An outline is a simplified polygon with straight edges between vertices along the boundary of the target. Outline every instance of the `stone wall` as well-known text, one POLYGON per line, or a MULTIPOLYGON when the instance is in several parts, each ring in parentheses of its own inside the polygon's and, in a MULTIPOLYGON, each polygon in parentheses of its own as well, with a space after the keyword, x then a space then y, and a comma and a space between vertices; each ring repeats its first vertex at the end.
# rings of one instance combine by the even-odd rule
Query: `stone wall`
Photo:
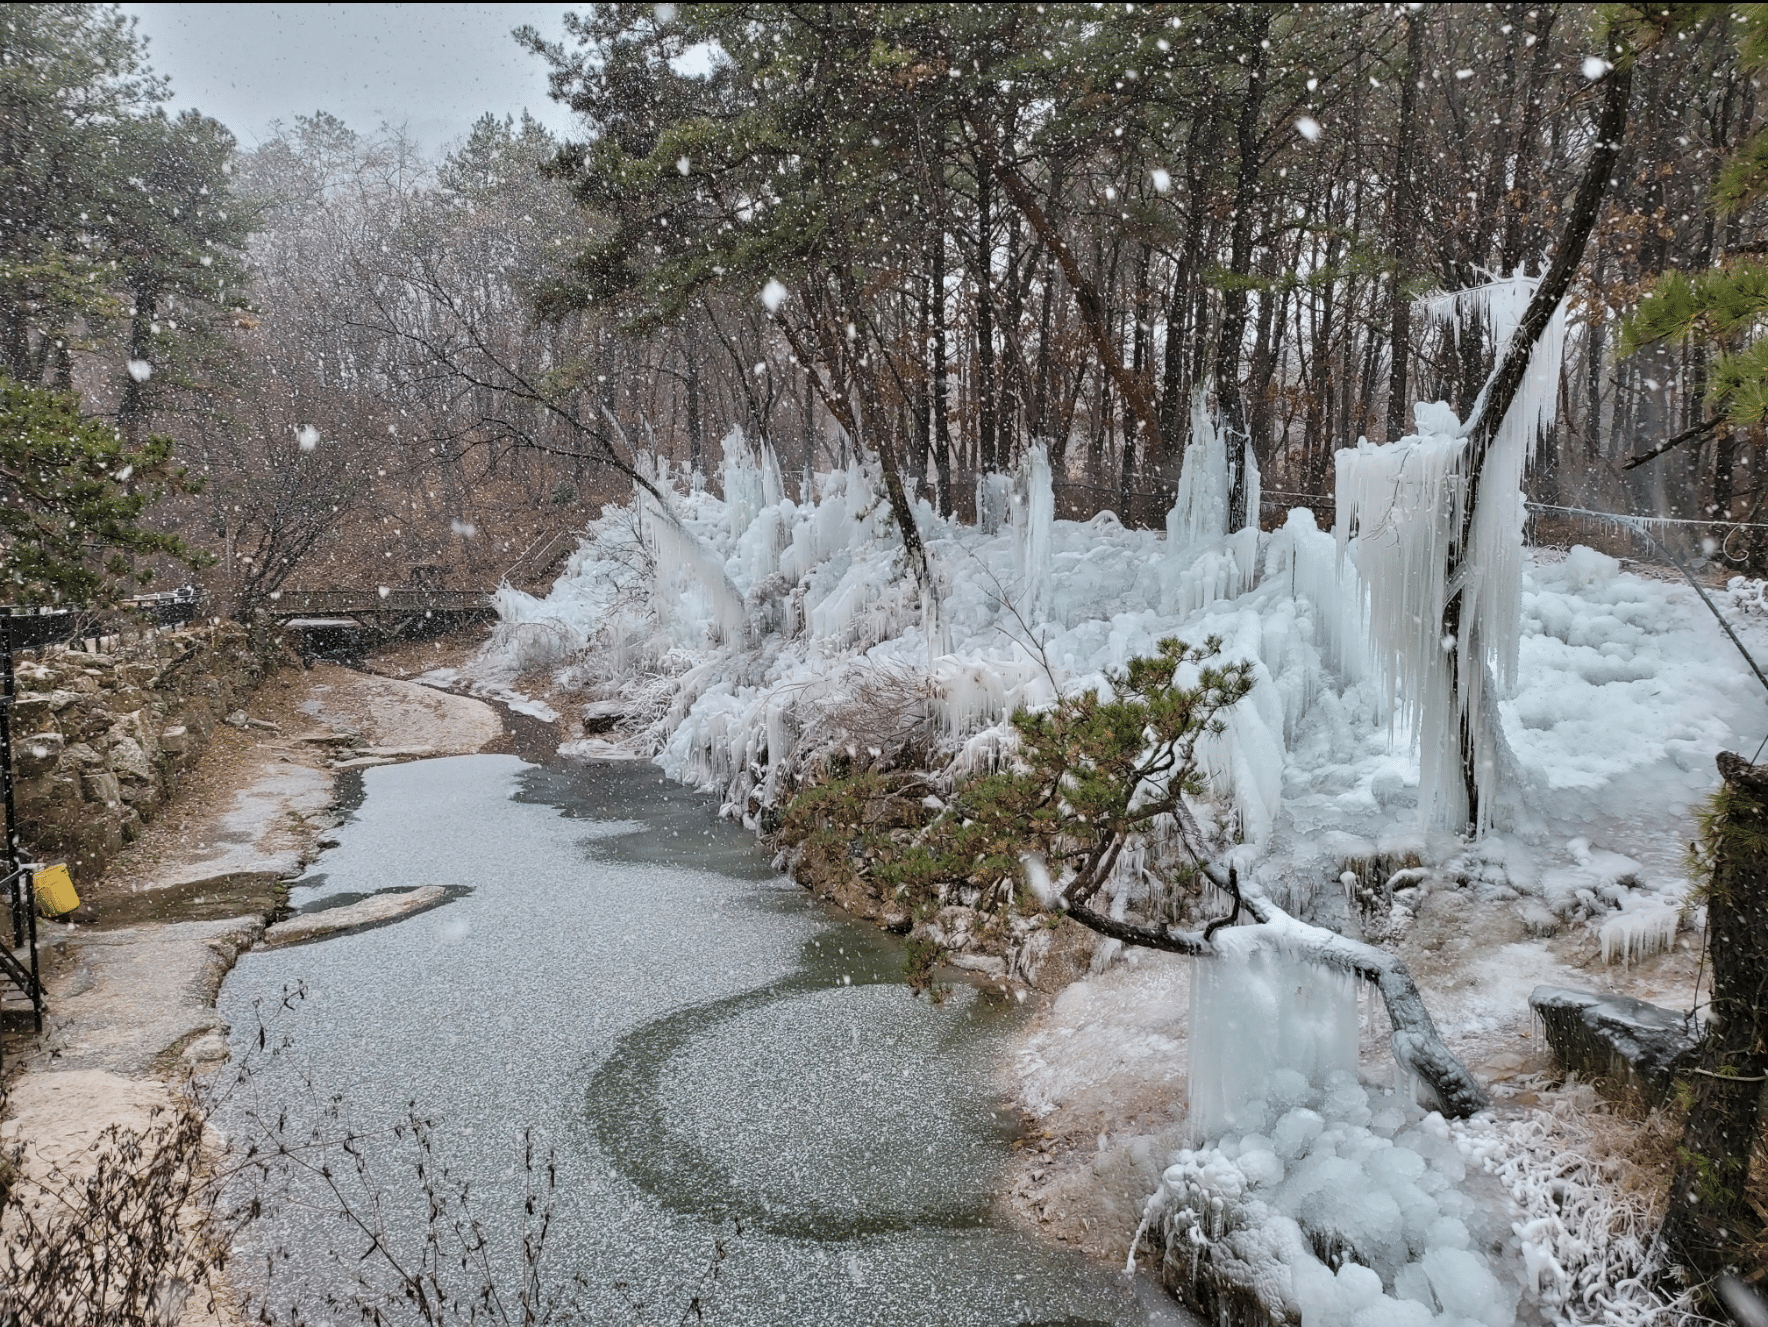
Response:
POLYGON ((224 623, 188 629, 163 629, 128 641, 108 640, 109 654, 54 648, 20 654, 15 667, 17 695, 12 718, 15 795, 22 845, 28 860, 67 861, 78 885, 96 880, 111 857, 160 811, 222 717, 239 707, 265 670, 264 658, 243 626, 224 623))

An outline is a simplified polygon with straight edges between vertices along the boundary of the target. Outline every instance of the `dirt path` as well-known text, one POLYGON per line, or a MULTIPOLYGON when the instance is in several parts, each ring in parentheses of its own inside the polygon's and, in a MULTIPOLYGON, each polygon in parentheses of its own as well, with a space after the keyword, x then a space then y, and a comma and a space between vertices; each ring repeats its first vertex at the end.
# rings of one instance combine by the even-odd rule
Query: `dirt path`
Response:
POLYGON ((154 1110, 170 1105, 180 1081, 227 1060, 227 1029, 214 1008, 220 984, 241 952, 256 942, 286 893, 282 880, 299 872, 331 825, 337 768, 423 756, 475 753, 506 740, 497 710, 483 702, 391 678, 319 663, 309 670, 286 669, 266 679, 247 706, 247 727, 221 727, 171 803, 86 894, 71 923, 41 922, 47 1014, 43 1036, 6 1035, 7 1117, 0 1124, 0 1146, 24 1143, 26 1173, 75 1158, 111 1124, 138 1131, 154 1110))

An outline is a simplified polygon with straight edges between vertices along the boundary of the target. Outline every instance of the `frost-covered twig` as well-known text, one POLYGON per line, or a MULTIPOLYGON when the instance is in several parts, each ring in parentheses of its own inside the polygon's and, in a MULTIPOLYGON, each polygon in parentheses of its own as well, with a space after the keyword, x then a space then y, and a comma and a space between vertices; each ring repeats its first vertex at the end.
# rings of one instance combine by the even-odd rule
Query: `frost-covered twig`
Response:
POLYGON ((1644 1191, 1626 1182, 1624 1161, 1603 1156, 1586 1102, 1570 1095, 1548 1110, 1536 1110, 1519 1119, 1477 1121, 1457 1127, 1465 1155, 1499 1180, 1524 1213, 1512 1228, 1520 1241, 1525 1275, 1544 1306, 1561 1322, 1633 1327, 1697 1320, 1688 1294, 1665 1295, 1655 1245, 1657 1212, 1644 1191))

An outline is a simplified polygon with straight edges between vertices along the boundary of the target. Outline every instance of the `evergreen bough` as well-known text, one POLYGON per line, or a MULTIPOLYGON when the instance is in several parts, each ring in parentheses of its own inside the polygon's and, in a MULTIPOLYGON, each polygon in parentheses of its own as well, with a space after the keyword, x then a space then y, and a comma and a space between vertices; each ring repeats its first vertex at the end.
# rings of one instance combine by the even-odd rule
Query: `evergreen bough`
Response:
POLYGON ((69 603, 92 607, 114 601, 128 586, 148 583, 154 569, 140 560, 160 556, 193 564, 199 559, 175 535, 143 528, 141 518, 146 508, 167 491, 194 488, 186 472, 173 461, 173 440, 155 435, 132 449, 110 423, 81 416, 75 395, 22 385, 0 375, 0 599, 27 605, 69 603))
MULTIPOLYGON (((831 779, 794 799, 782 817, 782 838, 807 852, 844 855, 919 922, 950 903, 976 908, 984 933, 1004 927, 1011 914, 1092 917, 1091 902, 1110 879, 1123 851, 1136 837, 1152 835, 1160 818, 1189 819, 1182 797, 1204 793, 1197 743, 1224 728, 1224 713, 1251 691, 1255 679, 1251 662, 1221 662, 1219 638, 1195 648, 1170 637, 1110 676, 1108 693, 1095 688, 1063 697, 1048 711, 1017 710, 1010 719, 1019 747, 1006 767, 963 783, 943 805, 921 782, 874 770, 831 779)), ((944 951, 923 940, 910 945, 910 983, 925 989, 944 951)), ((1200 862, 1165 868, 1179 884, 1194 882, 1200 862)))

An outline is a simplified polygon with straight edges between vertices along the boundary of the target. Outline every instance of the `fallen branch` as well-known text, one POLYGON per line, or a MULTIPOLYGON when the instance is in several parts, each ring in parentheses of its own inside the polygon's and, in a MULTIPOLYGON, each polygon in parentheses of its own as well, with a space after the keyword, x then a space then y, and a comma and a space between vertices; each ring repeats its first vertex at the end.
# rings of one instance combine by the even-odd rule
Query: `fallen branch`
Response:
MULTIPOLYGON (((1390 1045, 1396 1061, 1430 1088, 1445 1116, 1464 1118, 1490 1106, 1489 1096, 1442 1041, 1414 980, 1401 960, 1383 950, 1293 918, 1260 893, 1242 886, 1238 898, 1272 942, 1290 956, 1311 961, 1369 982, 1380 991, 1393 1029, 1390 1045)), ((1218 958, 1222 955, 1204 934, 1168 927, 1144 927, 1113 919, 1084 906, 1068 908, 1068 916, 1097 933, 1125 943, 1201 958, 1218 958)), ((1238 882, 1213 865, 1205 871, 1223 890, 1238 882)))

